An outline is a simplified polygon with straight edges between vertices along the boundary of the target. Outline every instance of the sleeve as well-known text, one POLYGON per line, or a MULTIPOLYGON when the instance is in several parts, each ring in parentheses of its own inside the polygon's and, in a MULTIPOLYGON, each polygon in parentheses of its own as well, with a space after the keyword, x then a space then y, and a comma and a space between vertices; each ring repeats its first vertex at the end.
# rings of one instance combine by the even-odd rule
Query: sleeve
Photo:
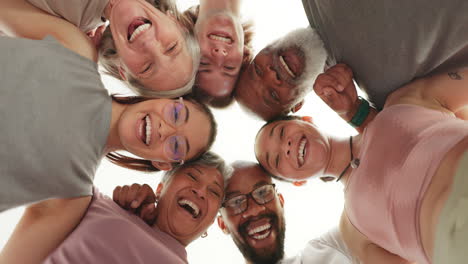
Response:
POLYGON ((26 0, 31 4, 44 11, 52 15, 63 18, 78 27, 82 31, 86 33, 104 24, 104 23, 101 17, 108 2, 108 0, 76 0, 72 1, 60 0, 26 0))

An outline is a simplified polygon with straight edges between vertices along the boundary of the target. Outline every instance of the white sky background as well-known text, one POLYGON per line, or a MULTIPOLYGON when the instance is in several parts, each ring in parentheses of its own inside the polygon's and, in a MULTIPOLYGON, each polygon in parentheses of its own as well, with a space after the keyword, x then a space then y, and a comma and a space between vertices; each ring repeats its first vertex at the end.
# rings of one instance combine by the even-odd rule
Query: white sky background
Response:
MULTIPOLYGON (((337 225, 343 206, 343 200, 342 187, 340 183, 323 183, 318 180, 313 180, 301 187, 296 187, 289 184, 277 183, 278 190, 283 194, 285 201, 286 234, 285 247, 286 256, 294 256, 305 246, 308 241, 337 225)), ((308 21, 300 0, 244 0, 242 7, 243 18, 253 20, 255 29, 254 41, 253 41, 255 53, 271 41, 296 28, 308 26, 308 21)), ((217 139, 212 150, 221 155, 228 163, 238 160, 255 160, 253 149, 254 138, 258 130, 262 126, 263 122, 253 119, 239 109, 236 103, 224 110, 214 110, 219 129, 217 139)), ((187 247, 190 263, 200 264, 209 263, 242 263, 243 259, 230 237, 221 232, 216 222, 208 229, 208 238, 200 238, 187 247)), ((95 183, 101 191, 110 196, 115 186, 136 183, 148 183, 154 188, 161 177, 157 174, 144 174, 120 168, 103 160, 95 178, 95 183)), ((299 114, 312 116, 317 125, 333 135, 345 137, 355 133, 352 129, 333 112, 314 94, 310 94, 299 114)), ((20 217, 24 209, 18 208, 0 214, 0 248, 3 247, 20 217)), ((195 0, 177 0, 180 10, 199 3, 195 0)), ((119 84, 114 82, 108 77, 104 77, 105 85, 113 89, 119 84)))

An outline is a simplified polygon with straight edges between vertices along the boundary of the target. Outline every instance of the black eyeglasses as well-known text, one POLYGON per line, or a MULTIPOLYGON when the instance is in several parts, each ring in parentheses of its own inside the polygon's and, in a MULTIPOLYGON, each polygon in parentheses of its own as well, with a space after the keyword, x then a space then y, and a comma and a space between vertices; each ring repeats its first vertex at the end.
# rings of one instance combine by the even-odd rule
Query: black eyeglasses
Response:
POLYGON ((244 212, 248 209, 248 199, 249 195, 258 205, 263 205, 271 201, 275 198, 275 184, 267 184, 259 187, 247 194, 238 195, 228 199, 223 202, 222 207, 226 208, 227 212, 231 215, 237 215, 244 212))

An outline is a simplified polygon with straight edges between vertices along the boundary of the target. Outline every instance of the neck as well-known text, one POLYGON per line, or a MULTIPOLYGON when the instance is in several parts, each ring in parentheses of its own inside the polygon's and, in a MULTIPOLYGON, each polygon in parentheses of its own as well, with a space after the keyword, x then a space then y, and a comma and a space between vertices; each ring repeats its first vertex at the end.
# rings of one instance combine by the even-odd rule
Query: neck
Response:
MULTIPOLYGON (((330 156, 330 161, 326 169, 325 168, 324 176, 332 176, 338 178, 350 162, 351 155, 350 150, 349 137, 343 138, 336 138, 332 137, 330 140, 330 146, 331 152, 330 156)), ((341 179, 340 181, 344 184, 349 173, 351 169, 348 169, 341 179)), ((355 147, 353 141, 353 153, 355 153, 355 147)))
POLYGON ((230 13, 235 16, 240 16, 240 8, 241 0, 200 0, 200 6, 199 17, 205 16, 214 13, 222 11, 225 12, 230 13))
POLYGON ((123 147, 120 141, 120 139, 118 131, 118 122, 122 114, 126 108, 126 105, 123 105, 116 102, 112 101, 112 108, 111 115, 112 113, 110 128, 105 148, 105 152, 108 153, 114 151, 123 149, 123 147))

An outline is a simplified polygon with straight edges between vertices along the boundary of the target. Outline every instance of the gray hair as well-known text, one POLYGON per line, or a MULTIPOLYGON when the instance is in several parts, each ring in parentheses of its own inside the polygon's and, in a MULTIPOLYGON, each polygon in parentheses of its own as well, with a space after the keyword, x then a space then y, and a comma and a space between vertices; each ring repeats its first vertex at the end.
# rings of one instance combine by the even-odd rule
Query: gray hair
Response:
MULTIPOLYGON (((200 48, 191 28, 185 31, 184 29, 183 34, 189 54, 192 59, 192 69, 190 81, 183 86, 172 90, 162 91, 155 91, 147 88, 143 85, 135 78, 128 73, 127 80, 123 80, 119 72, 120 57, 115 46, 114 40, 109 25, 106 29, 102 36, 101 43, 98 50, 99 54, 99 62, 103 67, 105 73, 123 81, 133 91, 138 94, 146 97, 167 98, 173 98, 185 95, 191 92, 194 85, 201 57, 200 48)), ((181 17, 173 0, 145 0, 149 3, 163 12, 171 12, 179 22, 181 17)))
POLYGON ((193 161, 186 163, 182 165, 176 165, 172 170, 164 172, 163 179, 162 177, 161 183, 165 183, 170 180, 172 176, 178 173, 181 169, 192 166, 198 165, 217 169, 221 174, 223 178, 224 186, 225 188, 227 185, 227 183, 230 178, 232 174, 232 170, 231 166, 227 165, 223 159, 218 155, 210 151, 208 151, 202 155, 197 159, 193 161))

